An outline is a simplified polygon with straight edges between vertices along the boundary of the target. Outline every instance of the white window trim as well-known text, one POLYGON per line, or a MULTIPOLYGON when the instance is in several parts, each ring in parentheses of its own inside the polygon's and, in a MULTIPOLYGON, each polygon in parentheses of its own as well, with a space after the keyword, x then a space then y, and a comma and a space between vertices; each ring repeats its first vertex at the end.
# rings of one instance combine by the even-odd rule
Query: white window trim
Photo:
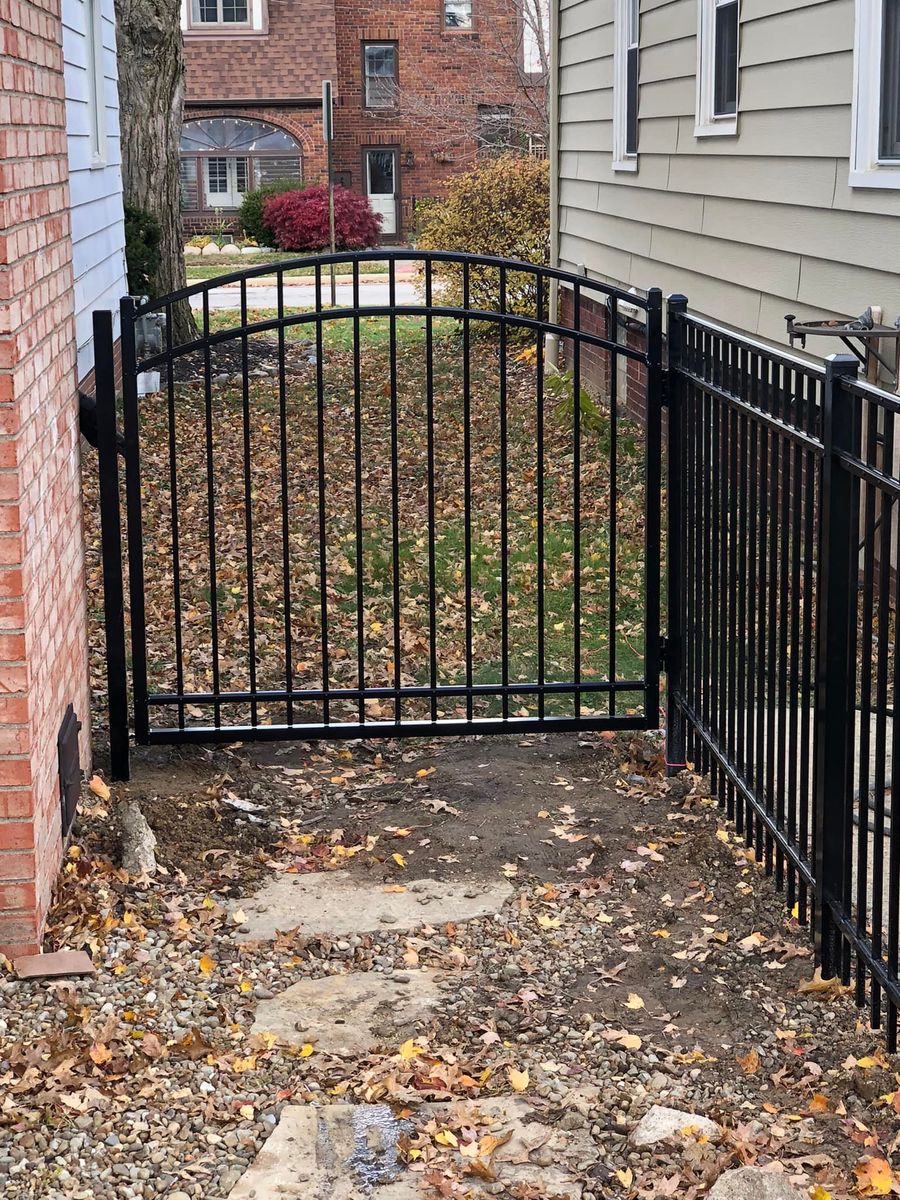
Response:
POLYGON ((612 170, 622 172, 636 172, 638 168, 638 154, 627 154, 627 120, 628 106, 627 65, 629 44, 631 0, 615 0, 614 19, 614 65, 613 88, 613 137, 612 170))
POLYGON ((88 118, 90 122, 91 169, 107 166, 108 158, 106 114, 105 53, 103 38, 103 23, 102 0, 84 0, 86 53, 88 97, 88 118))
POLYGON ((900 162, 880 160, 879 151, 881 118, 883 5, 882 0, 856 0, 853 89, 849 183, 850 187, 863 188, 900 189, 900 162))
MULTIPOLYGON (((715 58, 716 0, 698 0, 697 67, 696 107, 694 137, 735 136, 738 131, 738 104, 734 114, 716 116, 714 112, 715 82, 715 58)), ((738 13, 738 64, 740 60, 740 7, 738 13)), ((738 66, 738 93, 740 75, 738 66)))
POLYGON ((217 23, 207 22, 196 24, 191 23, 190 16, 191 0, 181 0, 180 19, 182 33, 202 36, 206 34, 220 35, 226 33, 235 36, 246 36, 252 33, 267 33, 267 13, 265 0, 249 0, 249 23, 235 23, 229 22, 217 23))

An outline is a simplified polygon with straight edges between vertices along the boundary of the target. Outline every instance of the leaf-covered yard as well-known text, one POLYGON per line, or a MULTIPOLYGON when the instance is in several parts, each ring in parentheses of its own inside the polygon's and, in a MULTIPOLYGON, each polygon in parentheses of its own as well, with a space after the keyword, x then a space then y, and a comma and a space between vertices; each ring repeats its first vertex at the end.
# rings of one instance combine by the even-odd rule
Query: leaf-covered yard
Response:
MULTIPOLYGON (((279 377, 280 344, 272 331, 215 345, 207 390, 201 354, 178 363, 171 396, 164 390, 141 400, 141 467, 150 691, 166 693, 322 688, 386 687, 501 683, 506 650, 509 682, 535 682, 542 678, 549 682, 642 678, 644 438, 620 413, 613 449, 610 420, 600 406, 580 428, 577 502, 572 401, 548 388, 539 415, 535 353, 531 344, 509 340, 503 440, 499 341, 472 320, 467 380, 464 332, 457 321, 398 317, 392 363, 389 318, 371 318, 360 323, 358 377, 352 321, 340 316, 324 323, 319 347, 309 324, 286 330, 283 382, 279 377), (611 539, 610 466, 616 458, 616 531, 611 539), (433 404, 428 404, 428 338, 432 343, 433 404), (611 563, 615 565, 618 608, 610 606, 611 563), (581 653, 575 662, 576 589, 581 653), (246 394, 241 379, 245 356, 250 375, 246 394), (505 518, 508 546, 504 564, 502 533, 505 518)), ((296 701, 291 716, 296 723, 321 720, 321 703, 296 701)), ((260 702, 256 717, 265 724, 285 721, 286 705, 260 702)), ((393 698, 365 701, 368 719, 395 717, 393 698)), ((88 475, 86 512, 97 553, 95 480, 88 475)), ((356 719, 360 703, 337 700, 330 705, 331 720, 356 719)), ((215 706, 195 703, 184 714, 188 723, 211 723, 215 706)), ((221 707, 222 724, 238 723, 250 716, 247 703, 221 707)), ((429 716, 428 699, 403 701, 403 719, 429 716)), ((535 695, 511 696, 508 712, 535 714, 535 695)), ((478 697, 473 715, 497 715, 502 705, 496 697, 478 697)), ((547 698, 547 712, 573 712, 571 694, 547 698)), ((451 696, 438 709, 447 716, 466 714, 465 700, 451 696)), ((213 313, 212 330, 235 328, 237 312, 213 313)), ((581 711, 606 711, 607 698, 586 692, 581 711)), ((641 702, 637 693, 618 697, 619 712, 641 702)), ((249 313, 251 323, 274 315, 260 310, 249 313)))

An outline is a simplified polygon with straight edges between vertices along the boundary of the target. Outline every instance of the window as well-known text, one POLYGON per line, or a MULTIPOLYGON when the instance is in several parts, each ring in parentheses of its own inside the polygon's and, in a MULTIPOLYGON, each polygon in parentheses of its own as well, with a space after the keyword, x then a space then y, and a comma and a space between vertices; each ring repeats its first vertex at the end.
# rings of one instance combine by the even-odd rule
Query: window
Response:
POLYGON ((248 0, 191 0, 192 10, 192 25, 208 24, 219 25, 249 24, 248 0))
POLYGON ((267 33, 267 0, 181 0, 181 29, 191 36, 234 36, 244 37, 267 33))
POLYGON ((239 207, 246 192, 265 183, 302 179, 302 160, 299 146, 289 134, 267 123, 243 119, 222 117, 187 121, 183 127, 181 141, 181 192, 183 209, 190 212, 203 212, 220 208, 231 209, 239 207))
POLYGON ((851 187, 900 188, 900 0, 856 0, 856 35, 854 41, 854 88, 849 181, 851 187))
POLYGON ((92 166, 103 166, 107 161, 105 87, 103 36, 101 0, 84 0, 85 24, 88 122, 92 166))
POLYGON ((739 0, 699 0, 697 92, 697 104, 695 136, 733 135, 737 132, 739 0))
POLYGON ((479 105, 477 112, 477 136, 479 153, 488 156, 497 156, 510 151, 513 147, 512 107, 508 105, 479 105))
POLYGON ((637 170, 638 129, 639 60, 640 0, 616 0, 615 15, 613 170, 637 170))
POLYGON ((473 26, 473 0, 443 0, 443 11, 444 27, 448 29, 462 29, 471 30, 473 26))
POLYGON ((397 49, 394 43, 368 43, 363 45, 364 93, 364 107, 369 108, 391 108, 395 105, 397 78, 397 49))

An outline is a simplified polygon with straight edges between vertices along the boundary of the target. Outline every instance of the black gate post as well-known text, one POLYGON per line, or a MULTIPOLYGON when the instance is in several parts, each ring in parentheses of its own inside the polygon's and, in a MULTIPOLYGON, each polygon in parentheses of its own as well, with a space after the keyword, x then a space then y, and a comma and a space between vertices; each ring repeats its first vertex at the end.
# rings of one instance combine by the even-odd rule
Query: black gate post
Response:
POLYGON ((113 325, 113 314, 109 311, 94 311, 93 319, 94 366, 97 416, 104 617, 106 646, 110 766, 111 778, 126 781, 129 777, 129 744, 124 607, 123 564, 119 483, 113 325))
POLYGON ((682 440, 682 410, 681 403, 683 379, 680 371, 684 346, 684 330, 682 320, 688 305, 687 296, 674 294, 668 298, 667 321, 668 353, 667 461, 667 535, 666 558, 667 584, 667 623, 665 661, 666 683, 666 733, 665 752, 667 775, 676 775, 686 764, 686 720, 675 701, 681 684, 682 652, 682 590, 683 480, 681 472, 682 440))
POLYGON ((648 728, 659 728, 659 692, 660 659, 661 525, 661 427, 663 402, 662 331, 662 291, 658 288, 650 288, 647 293, 646 362, 646 452, 647 456, 645 534, 645 688, 644 707, 648 728))
POLYGON ((853 792, 850 785, 855 734, 855 708, 851 691, 856 666, 850 659, 851 593, 857 582, 857 531, 853 525, 853 475, 838 462, 840 453, 853 451, 853 408, 841 384, 857 375, 857 359, 847 354, 828 357, 823 398, 823 432, 824 450, 819 537, 815 711, 815 946, 823 977, 830 978, 841 971, 841 939, 833 910, 844 901, 846 873, 851 870, 851 844, 848 838, 848 805, 852 819, 853 792))

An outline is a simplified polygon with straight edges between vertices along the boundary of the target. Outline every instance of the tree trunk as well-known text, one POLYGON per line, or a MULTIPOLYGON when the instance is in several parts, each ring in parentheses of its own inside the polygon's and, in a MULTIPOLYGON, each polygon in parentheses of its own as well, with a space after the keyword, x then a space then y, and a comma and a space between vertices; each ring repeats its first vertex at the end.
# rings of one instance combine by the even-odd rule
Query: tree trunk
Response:
MULTIPOLYGON (((165 295, 186 285, 180 207, 180 143, 185 85, 183 44, 180 23, 180 0, 115 0, 117 35, 124 195, 125 203, 155 215, 161 228, 160 265, 156 278, 156 295, 165 295)), ((182 301, 172 307, 173 345, 196 338, 196 329, 188 302, 182 301)))

